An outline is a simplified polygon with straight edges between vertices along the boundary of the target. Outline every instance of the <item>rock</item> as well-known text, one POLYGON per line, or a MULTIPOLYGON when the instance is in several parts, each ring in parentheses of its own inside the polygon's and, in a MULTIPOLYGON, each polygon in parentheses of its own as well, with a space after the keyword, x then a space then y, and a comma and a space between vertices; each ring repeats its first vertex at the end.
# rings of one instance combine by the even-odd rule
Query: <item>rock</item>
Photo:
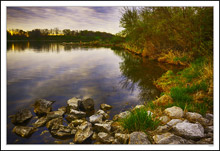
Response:
POLYGON ((47 117, 46 115, 47 120, 50 120, 55 118, 62 117, 64 115, 64 111, 54 111, 47 113, 47 117))
POLYGON ((204 133, 204 129, 201 124, 197 123, 193 124, 195 123, 181 122, 183 123, 177 123, 173 128, 173 129, 176 134, 177 135, 182 136, 186 138, 194 139, 203 138, 205 136, 204 133))
POLYGON ((165 114, 172 118, 181 118, 185 115, 184 114, 183 110, 179 107, 173 106, 173 107, 165 109, 164 112, 165 114))
POLYGON ((130 144, 151 144, 149 140, 148 139, 147 135, 143 132, 134 132, 130 134, 129 143, 130 144))
POLYGON ((41 132, 40 136, 45 134, 46 133, 50 132, 47 130, 43 130, 45 131, 41 132))
POLYGON ((71 121, 71 123, 69 125, 77 126, 82 124, 82 123, 86 121, 82 119, 76 119, 78 120, 71 121))
POLYGON ((77 131, 74 127, 72 130, 71 128, 71 133, 72 135, 76 134, 76 130, 77 131))
POLYGON ((205 116, 205 118, 209 120, 213 120, 213 114, 209 113, 208 112, 205 116))
POLYGON ((110 144, 114 141, 114 137, 111 136, 107 133, 103 132, 99 132, 97 137, 98 141, 102 142, 103 143, 110 144))
POLYGON ((170 129, 171 128, 167 125, 163 125, 165 126, 158 126, 156 130, 154 131, 157 133, 161 133, 168 132, 170 129))
POLYGON ((66 126, 62 125, 59 125, 59 126, 58 130, 54 129, 55 130, 51 130, 51 134, 58 137, 62 137, 74 135, 70 132, 72 132, 72 130, 66 126))
POLYGON ((117 139, 113 139, 115 140, 111 143, 114 144, 121 144, 121 142, 117 139))
POLYGON ((109 133, 111 130, 111 125, 109 124, 95 123, 94 126, 94 130, 98 132, 105 132, 109 133))
POLYGON ((58 111, 63 111, 65 115, 66 111, 66 107, 64 106, 59 108, 58 107, 58 111))
POLYGON ((9 117, 11 118, 11 122, 14 124, 20 124, 26 121, 32 117, 33 116, 30 110, 26 109, 24 109, 19 111, 14 115, 10 115, 9 117))
POLYGON ((71 115, 74 115, 78 118, 85 118, 86 117, 86 113, 84 112, 71 109, 70 112, 71 115))
POLYGON ((54 126, 60 127, 58 126, 63 124, 63 119, 64 118, 60 117, 58 118, 53 119, 48 122, 47 122, 46 126, 49 130, 50 129, 54 126))
POLYGON ((167 116, 163 116, 158 119, 160 120, 162 124, 164 124, 168 123, 171 119, 167 116))
POLYGON ((194 112, 187 112, 185 115, 185 117, 188 121, 193 122, 197 122, 198 120, 198 119, 202 118, 202 115, 194 112))
POLYGON ((119 122, 114 122, 111 124, 111 128, 113 132, 118 133, 125 131, 124 130, 124 129, 120 124, 119 122))
POLYGON ((103 144, 101 142, 97 142, 97 141, 93 144, 103 144))
POLYGON ((131 110, 135 111, 133 110, 139 109, 145 107, 144 105, 137 105, 131 110))
POLYGON ((191 142, 186 140, 186 139, 183 138, 175 135, 171 133, 167 132, 168 133, 165 133, 161 135, 157 135, 153 136, 154 142, 157 144, 191 144, 191 142))
POLYGON ((40 118, 34 123, 33 124, 34 127, 41 127, 45 125, 48 120, 46 120, 48 119, 44 116, 40 118))
POLYGON ((162 96, 161 97, 154 101, 153 100, 153 104, 160 106, 165 106, 169 104, 172 104, 173 102, 172 96, 171 98, 170 96, 166 94, 162 96))
POLYGON ((85 111, 90 111, 94 110, 94 100, 90 98, 86 99, 78 101, 78 105, 80 110, 85 111))
POLYGON ((43 99, 39 99, 35 101, 34 106, 34 112, 39 115, 44 115, 50 112, 52 108, 52 104, 56 101, 50 101, 43 99))
POLYGON ((99 110, 95 113, 103 116, 103 120, 105 120, 109 118, 109 115, 102 110, 99 110))
POLYGON ((96 140, 98 135, 96 134, 98 133, 94 132, 91 138, 92 140, 96 140))
MULTIPOLYGON (((210 125, 210 121, 208 119, 201 117, 203 118, 198 119, 198 121, 201 125, 205 126, 205 127, 210 125)), ((211 125, 212 125, 212 124, 211 123, 211 125)))
POLYGON ((69 144, 76 144, 73 142, 69 142, 69 144))
POLYGON ((204 129, 205 133, 211 132, 212 134, 213 132, 213 126, 208 126, 204 129))
POLYGON ((113 107, 111 105, 105 104, 101 104, 100 107, 102 110, 107 111, 105 110, 109 110, 113 107))
POLYGON ((94 114, 96 115, 93 115, 89 117, 89 121, 92 123, 101 123, 102 121, 103 115, 98 114, 94 114))
POLYGON ((70 110, 70 114, 67 114, 66 118, 68 122, 70 122, 74 120, 81 119, 85 118, 86 117, 86 113, 84 112, 71 109, 70 110))
POLYGON ((209 133, 205 134, 205 137, 208 138, 213 138, 213 133, 211 132, 207 132, 209 133))
POLYGON ((78 102, 82 100, 81 99, 74 97, 72 98, 67 101, 67 105, 66 112, 69 113, 70 109, 78 110, 78 102))
POLYGON ((127 111, 123 112, 122 112, 119 114, 114 116, 113 119, 114 120, 122 119, 125 118, 131 114, 131 112, 127 111))
POLYGON ((166 124, 171 127, 177 124, 178 123, 184 122, 182 120, 178 119, 173 119, 166 124))
POLYGON ((127 144, 128 143, 129 135, 130 134, 127 134, 115 133, 115 137, 119 142, 123 144, 127 144))
POLYGON ((92 124, 86 121, 82 123, 77 129, 77 131, 75 135, 74 142, 76 142, 81 143, 87 139, 91 136, 92 136, 93 133, 92 128, 92 124))
POLYGON ((211 138, 204 138, 196 142, 196 144, 213 144, 213 139, 211 138))
POLYGON ((33 127, 21 126, 15 126, 12 131, 17 134, 21 136, 22 137, 28 137, 36 131, 37 131, 37 128, 33 127))

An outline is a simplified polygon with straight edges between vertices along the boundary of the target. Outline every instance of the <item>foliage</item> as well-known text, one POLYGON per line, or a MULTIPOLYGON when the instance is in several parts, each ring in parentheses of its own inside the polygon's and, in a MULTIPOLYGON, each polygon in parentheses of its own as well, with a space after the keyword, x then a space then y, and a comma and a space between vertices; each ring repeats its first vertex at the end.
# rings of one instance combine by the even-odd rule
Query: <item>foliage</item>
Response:
MULTIPOLYGON (((212 56, 213 52, 213 7, 135 7, 131 8, 125 7, 122 11, 122 16, 120 22, 121 26, 125 29, 120 33, 123 33, 126 38, 127 45, 138 48, 139 52, 145 50, 146 54, 151 57, 156 54, 161 53, 162 50, 173 50, 181 52, 193 52, 194 56, 204 55, 208 55, 212 56)), ((176 60, 180 60, 184 61, 188 58, 176 58, 176 60)))
POLYGON ((125 129, 126 130, 130 132, 137 131, 142 131, 146 132, 148 130, 153 130, 159 125, 160 121, 157 119, 153 117, 153 115, 144 108, 139 108, 141 109, 137 109, 131 112, 131 114, 127 117, 119 121, 121 124, 125 129))

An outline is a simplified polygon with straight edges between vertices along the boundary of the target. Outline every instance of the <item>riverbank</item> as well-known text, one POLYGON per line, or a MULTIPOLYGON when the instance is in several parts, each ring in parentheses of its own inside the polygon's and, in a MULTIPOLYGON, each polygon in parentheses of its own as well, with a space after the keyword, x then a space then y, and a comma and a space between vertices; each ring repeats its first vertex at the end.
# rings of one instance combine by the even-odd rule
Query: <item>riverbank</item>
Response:
POLYGON ((26 109, 18 111, 15 115, 10 116, 12 122, 15 126, 13 132, 25 138, 29 137, 39 129, 37 128, 46 126, 47 130, 42 131, 40 135, 45 135, 45 133, 49 133, 54 137, 59 138, 60 140, 53 143, 57 143, 62 144, 62 140, 69 139, 73 140, 68 144, 147 144, 213 144, 213 114, 207 114, 203 116, 197 113, 184 111, 180 108, 175 106, 167 108, 163 111, 163 115, 158 117, 157 112, 148 110, 145 105, 139 105, 128 111, 126 111, 114 116, 113 120, 109 120, 108 112, 111 110, 112 106, 105 104, 100 104, 100 108, 98 111, 94 111, 94 101, 90 98, 86 99, 72 98, 67 100, 67 106, 62 106, 56 111, 52 111, 52 105, 55 101, 50 101, 43 99, 36 100, 33 105, 36 116, 33 116, 30 110, 26 109), (29 126, 24 126, 24 123, 31 119, 29 118, 36 118, 37 120, 29 126), (129 123, 123 124, 129 120, 134 119, 130 124, 136 125, 132 130, 127 127, 129 127, 129 123), (138 125, 146 124, 146 120, 151 123, 145 130, 142 130, 143 127, 138 125), (64 125, 65 121, 69 122, 67 126, 64 125), (144 117, 146 119, 142 121, 144 117))

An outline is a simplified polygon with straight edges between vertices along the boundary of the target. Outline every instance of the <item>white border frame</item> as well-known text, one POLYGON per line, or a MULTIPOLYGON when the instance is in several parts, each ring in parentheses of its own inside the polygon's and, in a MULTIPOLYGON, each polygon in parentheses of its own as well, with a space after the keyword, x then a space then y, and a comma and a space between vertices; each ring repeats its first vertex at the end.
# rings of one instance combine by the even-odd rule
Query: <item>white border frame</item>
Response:
POLYGON ((1 1, 1 63, 1 123, 1 149, 6 150, 60 150, 122 150, 179 150, 183 149, 190 150, 219 150, 219 103, 219 1, 158 1, 121 1, 22 1, 1 1), (213 6, 214 8, 214 145, 68 145, 33 145, 7 145, 6 138, 6 123, 6 91, 7 93, 6 84, 6 28, 6 6, 67 6, 213 6))

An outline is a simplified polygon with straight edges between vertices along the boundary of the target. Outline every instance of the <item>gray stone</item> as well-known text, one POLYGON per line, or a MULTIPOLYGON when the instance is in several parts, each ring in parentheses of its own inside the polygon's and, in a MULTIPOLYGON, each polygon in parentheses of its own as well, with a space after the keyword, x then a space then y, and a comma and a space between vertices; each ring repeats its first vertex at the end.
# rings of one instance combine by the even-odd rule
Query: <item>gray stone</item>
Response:
POLYGON ((61 117, 53 119, 48 122, 47 122, 46 126, 49 130, 50 129, 54 126, 56 126, 60 127, 58 126, 63 124, 63 119, 64 118, 61 117))
POLYGON ((183 123, 178 123, 173 127, 174 131, 177 134, 175 135, 183 136, 183 137, 192 139, 203 138, 205 136, 204 133, 204 129, 201 124, 197 123, 193 124, 195 123, 181 122, 183 123))
POLYGON ((90 98, 86 99, 78 101, 78 106, 80 110, 85 111, 90 111, 94 110, 94 100, 90 98))
POLYGON ((65 115, 66 111, 66 107, 64 106, 59 108, 58 107, 58 111, 63 111, 65 115))
POLYGON ((168 132, 160 135, 157 135, 153 136, 154 142, 157 144, 191 144, 191 142, 186 140, 186 139, 183 138, 179 136, 177 136, 171 133, 168 132))
POLYGON ((119 122, 114 122, 111 124, 111 128, 113 132, 118 133, 125 131, 124 130, 124 129, 120 124, 119 122))
POLYGON ((67 101, 67 113, 69 113, 70 109, 72 109, 77 110, 78 108, 78 101, 82 100, 81 99, 74 97, 70 99, 67 101))
POLYGON ((47 117, 46 115, 47 120, 50 120, 55 118, 62 117, 64 115, 64 111, 54 111, 47 113, 47 117))
POLYGON ((113 120, 117 120, 125 118, 131 114, 131 112, 127 111, 123 112, 122 112, 119 114, 114 116, 113 119, 113 120))
POLYGON ((71 123, 69 125, 76 127, 76 126, 80 125, 84 122, 86 121, 82 119, 79 119, 71 121, 71 123))
POLYGON ((67 114, 66 118, 68 122, 70 122, 78 119, 82 119, 86 117, 86 113, 84 112, 71 109, 70 110, 70 114, 67 114))
POLYGON ((95 123, 94 126, 94 130, 98 132, 105 132, 109 133, 111 130, 111 125, 110 124, 100 123, 95 123))
POLYGON ((32 135, 30 134, 33 134, 36 130, 37 132, 37 128, 33 127, 21 126, 15 126, 12 131, 17 134, 21 136, 22 137, 28 137, 32 135))
POLYGON ((112 144, 110 143, 114 142, 114 137, 113 137, 107 133, 103 132, 99 132, 97 137, 98 141, 99 141, 106 144, 112 144))
POLYGON ((196 142, 196 144, 213 144, 213 138, 204 138, 196 142))
POLYGON ((203 130, 207 133, 209 132, 213 133, 213 126, 208 126, 203 130))
POLYGON ((33 116, 30 110, 26 109, 24 109, 19 111, 14 115, 10 115, 9 117, 11 118, 11 122, 14 124, 20 124, 26 121, 32 117, 33 116))
POLYGON ((105 120, 109 118, 109 115, 102 110, 99 110, 95 113, 103 116, 103 120, 105 120))
POLYGON ((36 100, 33 106, 34 106, 34 112, 39 115, 44 115, 50 112, 52 108, 52 104, 56 101, 50 101, 43 99, 39 99, 37 100, 36 100))
POLYGON ((91 136, 92 136, 93 133, 92 128, 92 124, 86 121, 84 122, 79 126, 78 125, 77 131, 75 135, 74 142, 82 143, 83 142, 91 136))
POLYGON ((148 139, 147 135, 143 132, 134 132, 130 134, 129 144, 151 144, 149 140, 148 139))
POLYGON ((166 124, 171 127, 177 124, 178 123, 184 122, 182 120, 178 119, 173 119, 166 124))
POLYGON ((123 144, 127 144, 128 143, 129 135, 130 134, 127 134, 115 133, 115 137, 119 142, 123 144))
POLYGON ((89 121, 92 123, 101 123, 103 118, 103 115, 98 114, 94 114, 96 115, 93 115, 89 117, 89 121))
POLYGON ((41 127, 45 125, 48 120, 46 120, 48 119, 44 116, 40 118, 34 123, 33 124, 34 127, 41 127))
POLYGON ((112 106, 107 104, 101 104, 100 107, 100 109, 104 110, 104 111, 112 109, 112 106))
POLYGON ((207 118, 209 120, 213 120, 213 114, 209 113, 208 112, 205 116, 205 118, 207 118))
POLYGON ((202 118, 202 115, 194 112, 187 112, 185 115, 186 119, 191 122, 195 122, 194 123, 198 121, 198 119, 202 118))
POLYGON ((51 134, 58 137, 62 137, 74 135, 71 133, 72 130, 66 126, 62 125, 61 124, 57 130, 55 129, 51 130, 51 134))
POLYGON ((169 108, 168 108, 164 110, 164 113, 170 117, 173 118, 181 118, 185 115, 184 114, 183 110, 179 107, 174 106, 169 108))
POLYGON ((91 138, 92 140, 96 140, 98 135, 96 134, 98 133, 94 132, 91 138))
POLYGON ((170 130, 170 126, 166 125, 162 126, 158 126, 156 130, 154 131, 157 133, 161 133, 168 132, 170 130))
POLYGON ((158 119, 160 120, 162 124, 164 124, 168 123, 171 119, 167 116, 163 116, 158 119))

